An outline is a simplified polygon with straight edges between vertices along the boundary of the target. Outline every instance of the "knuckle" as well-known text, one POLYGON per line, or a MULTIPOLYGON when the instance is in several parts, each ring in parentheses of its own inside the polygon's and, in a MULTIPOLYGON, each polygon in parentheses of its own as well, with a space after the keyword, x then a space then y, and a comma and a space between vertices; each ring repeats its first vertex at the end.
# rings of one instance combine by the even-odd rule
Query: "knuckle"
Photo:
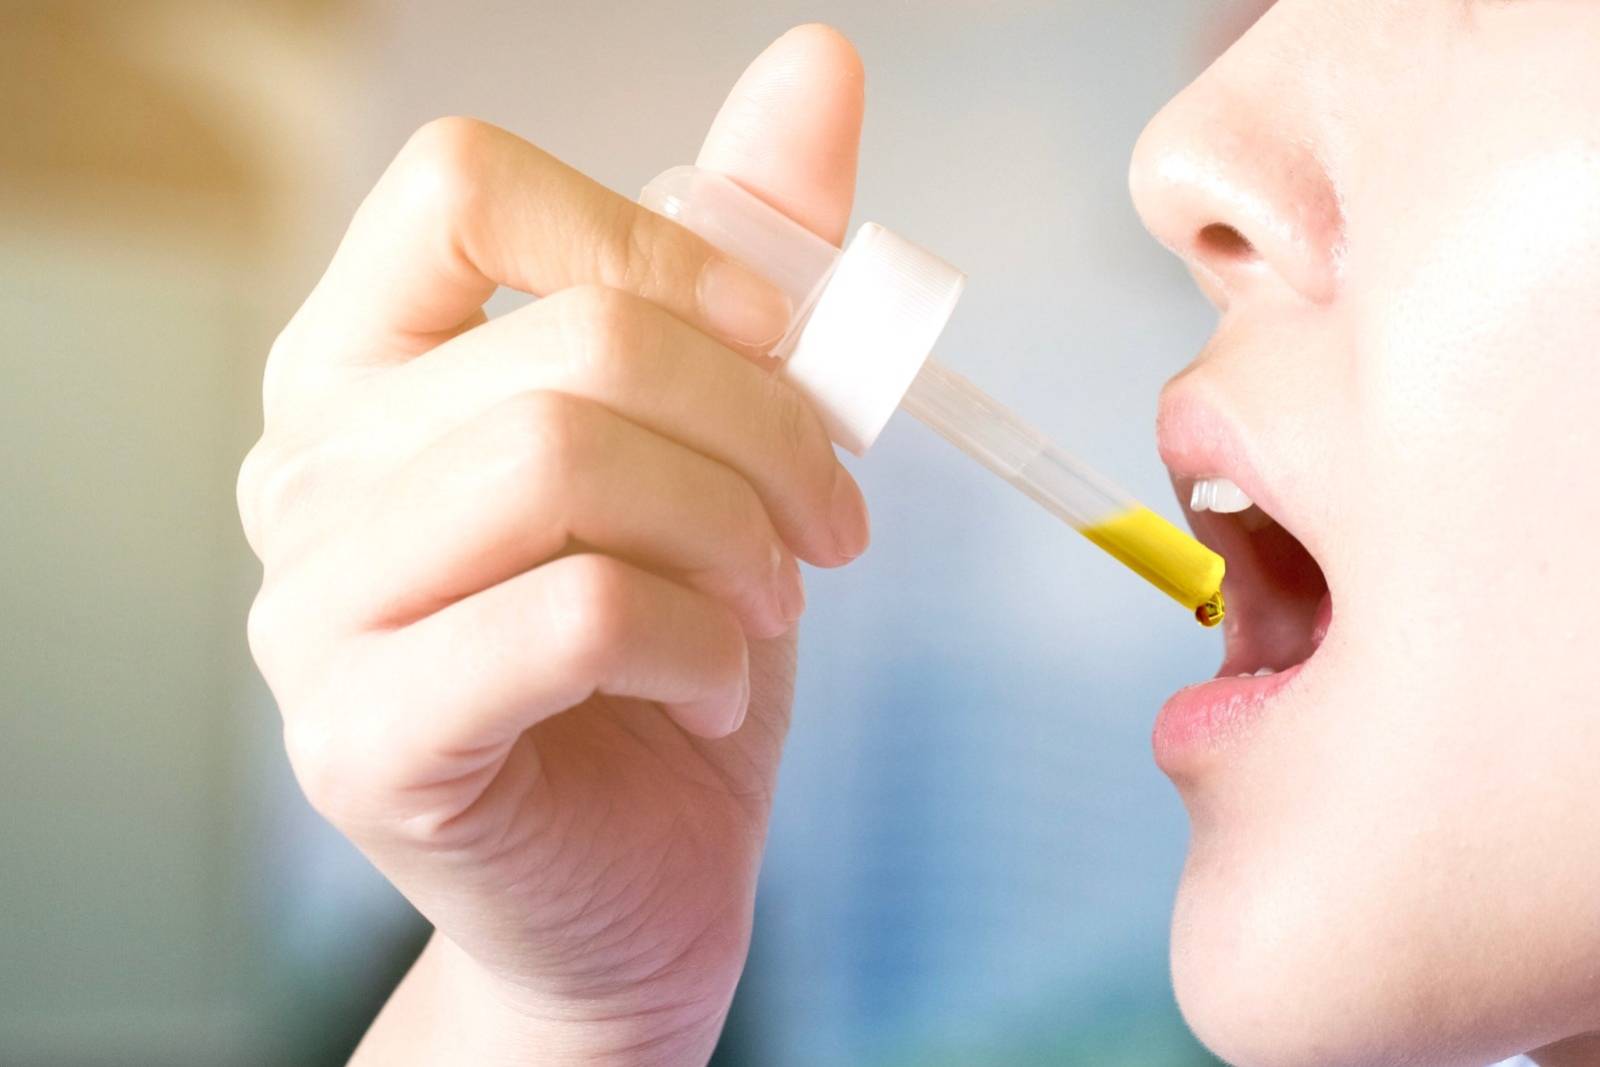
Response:
POLYGON ((582 286, 563 292, 558 308, 569 368, 581 379, 599 384, 613 382, 635 370, 650 353, 660 348, 660 327, 646 302, 622 290, 601 286, 582 286))
POLYGON ((284 406, 293 386, 293 369, 302 346, 298 336, 304 330, 300 324, 306 312, 304 305, 277 336, 269 348, 263 370, 261 396, 264 414, 270 419, 276 411, 284 406))
POLYGON ((366 837, 391 831, 417 799, 409 796, 420 782, 426 781, 422 754, 404 740, 405 727, 374 711, 375 705, 352 695, 372 683, 345 672, 334 672, 311 694, 297 701, 292 715, 285 715, 283 731, 285 750, 299 786, 314 811, 349 835, 366 837))
POLYGON ((587 405, 567 394, 550 390, 536 390, 518 396, 504 405, 490 432, 490 447, 505 465, 512 482, 553 489, 565 484, 586 455, 590 420, 587 405))
POLYGON ((561 656, 575 673, 592 677, 599 672, 616 647, 626 639, 629 584, 623 566, 616 560, 597 554, 567 556, 556 569, 559 575, 553 594, 555 610, 562 623, 558 630, 566 640, 561 656))
POLYGON ((681 277, 690 266, 689 262, 675 262, 674 248, 680 243, 664 239, 664 225, 660 217, 620 197, 615 203, 613 216, 606 221, 608 239, 597 244, 604 262, 599 265, 600 276, 631 292, 655 292, 665 289, 670 279, 681 277))
POLYGON ((284 740, 286 753, 302 792, 313 809, 330 822, 338 826, 348 821, 354 809, 351 786, 356 768, 342 756, 343 749, 329 720, 323 717, 303 715, 284 723, 284 740))
POLYGON ((266 361, 268 366, 288 360, 300 347, 300 336, 304 330, 303 319, 309 310, 303 304, 289 320, 274 338, 269 347, 266 361))
POLYGON ((282 597, 263 586, 254 599, 247 613, 246 622, 247 641, 253 658, 266 677, 273 675, 279 659, 279 644, 284 627, 282 597))
POLYGON ((303 448, 290 450, 278 447, 264 439, 255 446, 242 464, 239 481, 240 508, 258 555, 263 555, 272 528, 289 512, 312 497, 323 476, 322 464, 316 450, 303 448))
POLYGON ((264 439, 258 439, 242 459, 235 484, 236 506, 248 541, 258 557, 261 556, 258 502, 268 460, 264 439))
POLYGON ((491 124, 469 117, 449 116, 434 119, 421 126, 411 135, 397 158, 397 172, 405 198, 413 208, 451 218, 469 214, 483 191, 487 159, 496 141, 503 135, 491 124))
POLYGON ((307 601, 302 583, 278 578, 263 583, 248 609, 245 622, 247 647, 261 675, 280 702, 295 700, 304 693, 308 681, 321 663, 320 641, 326 632, 316 619, 315 601, 307 601))
POLYGON ((617 338, 626 338, 638 316, 638 300, 622 290, 607 286, 589 284, 574 287, 562 293, 562 308, 566 315, 566 323, 583 341, 602 342, 617 338))

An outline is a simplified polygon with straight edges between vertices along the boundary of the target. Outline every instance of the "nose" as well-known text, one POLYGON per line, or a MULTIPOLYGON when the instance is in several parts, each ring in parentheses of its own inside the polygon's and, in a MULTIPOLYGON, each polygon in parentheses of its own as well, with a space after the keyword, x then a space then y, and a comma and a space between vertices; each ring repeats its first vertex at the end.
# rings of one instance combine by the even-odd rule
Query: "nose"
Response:
POLYGON ((1261 25, 1166 106, 1146 128, 1135 149, 1130 176, 1131 192, 1145 225, 1157 239, 1185 260, 1212 300, 1224 309, 1250 293, 1280 286, 1312 303, 1329 303, 1338 291, 1345 238, 1343 212, 1335 183, 1323 163, 1313 123, 1314 103, 1296 91, 1292 72, 1281 62, 1265 63, 1249 52, 1261 25))

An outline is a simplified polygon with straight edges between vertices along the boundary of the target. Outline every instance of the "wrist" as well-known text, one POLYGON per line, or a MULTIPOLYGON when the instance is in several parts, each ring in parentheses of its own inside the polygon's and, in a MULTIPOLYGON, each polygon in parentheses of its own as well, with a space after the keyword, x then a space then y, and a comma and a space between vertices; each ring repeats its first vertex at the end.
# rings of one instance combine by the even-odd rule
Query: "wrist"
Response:
POLYGON ((445 937, 435 934, 372 1026, 350 1063, 355 1067, 401 1064, 457 1064, 518 1065, 538 1063, 542 1067, 627 1067, 646 1064, 668 1067, 702 1067, 709 1060, 721 1031, 732 992, 713 1003, 661 1004, 620 1003, 610 998, 581 999, 537 997, 495 979, 445 937))

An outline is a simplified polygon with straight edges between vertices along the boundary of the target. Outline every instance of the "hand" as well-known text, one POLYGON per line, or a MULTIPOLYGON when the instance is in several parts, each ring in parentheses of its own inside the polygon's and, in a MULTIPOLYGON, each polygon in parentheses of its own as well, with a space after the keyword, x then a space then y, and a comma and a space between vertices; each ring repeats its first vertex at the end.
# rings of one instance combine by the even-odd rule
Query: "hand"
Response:
MULTIPOLYGON (((428 124, 411 139, 361 207, 325 276, 275 344, 265 379, 266 430, 239 475, 240 514, 265 574, 250 620, 251 647, 281 706, 292 767, 312 804, 360 846, 439 931, 408 984, 415 1011, 370 1035, 364 1050, 383 1063, 539 1052, 542 1062, 703 1062, 714 1043, 748 948, 754 886, 792 694, 801 585, 796 559, 836 567, 865 549, 868 523, 861 495, 805 402, 751 356, 781 334, 790 312, 782 296, 693 237, 493 126, 456 118, 428 124), (481 305, 502 284, 543 298, 491 322, 481 305)), ((719 114, 699 163, 732 176, 835 242, 849 213, 861 114, 861 69, 852 49, 832 31, 810 26, 787 34, 751 67, 719 114)))

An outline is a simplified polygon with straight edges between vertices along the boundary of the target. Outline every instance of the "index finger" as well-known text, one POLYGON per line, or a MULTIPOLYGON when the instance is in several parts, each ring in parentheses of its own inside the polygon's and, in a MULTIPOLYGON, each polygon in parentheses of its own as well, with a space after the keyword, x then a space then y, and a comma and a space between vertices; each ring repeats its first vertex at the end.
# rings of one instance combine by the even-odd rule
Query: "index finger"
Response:
POLYGON ((325 336, 298 339, 321 356, 367 364, 411 358, 481 320, 481 307, 499 285, 540 296, 578 284, 597 284, 636 293, 709 333, 735 345, 758 349, 777 341, 789 324, 791 309, 785 294, 685 229, 610 190, 533 145, 491 124, 462 117, 431 121, 412 136, 358 210, 329 267, 303 311, 313 333, 321 326, 325 336))

